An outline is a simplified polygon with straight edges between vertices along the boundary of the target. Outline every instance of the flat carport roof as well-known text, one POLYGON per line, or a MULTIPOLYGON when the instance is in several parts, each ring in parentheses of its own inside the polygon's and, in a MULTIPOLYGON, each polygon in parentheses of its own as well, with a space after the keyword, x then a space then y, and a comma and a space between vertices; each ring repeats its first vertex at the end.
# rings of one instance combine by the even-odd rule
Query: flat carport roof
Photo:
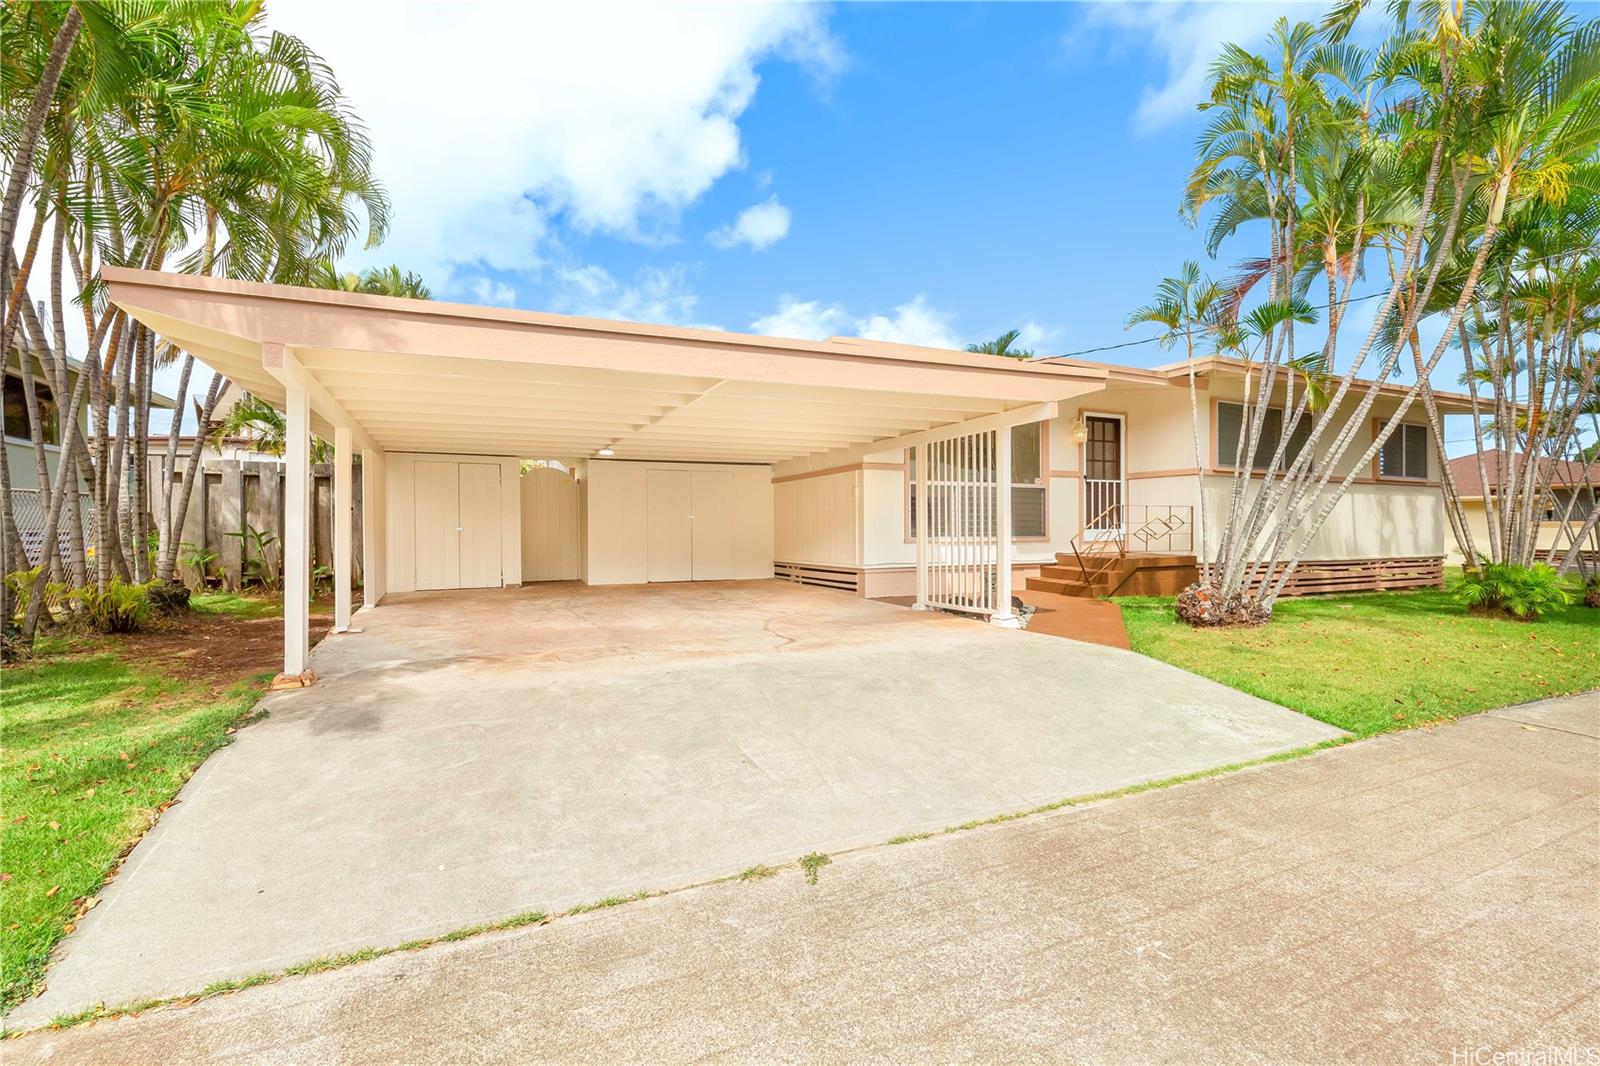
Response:
POLYGON ((139 320, 268 403, 284 405, 287 379, 297 376, 306 383, 314 432, 349 429, 360 447, 388 451, 438 451, 579 459, 609 448, 616 458, 754 462, 816 467, 910 434, 983 417, 1025 411, 1104 388, 1107 369, 1083 364, 1039 363, 858 339, 796 340, 105 267, 112 300, 139 320))
MULTIPOLYGON (((842 465, 878 451, 921 445, 933 436, 982 433, 1055 416, 1060 401, 1102 389, 1108 377, 1104 366, 1036 362, 842 338, 818 342, 611 321, 108 267, 101 270, 113 301, 142 323, 285 413, 284 677, 309 680, 309 433, 334 441, 334 632, 351 627, 352 457, 358 450, 371 484, 383 485, 385 452, 453 453, 579 460, 601 455, 620 459, 763 463, 782 475, 842 465)), ((386 511, 378 492, 363 493, 366 600, 382 602, 386 511)), ((1009 511, 994 506, 988 561, 999 576, 997 619, 1011 622, 1009 511)), ((1008 467, 1009 434, 998 433, 996 467, 1008 467)), ((927 558, 919 544, 919 588, 927 558)))

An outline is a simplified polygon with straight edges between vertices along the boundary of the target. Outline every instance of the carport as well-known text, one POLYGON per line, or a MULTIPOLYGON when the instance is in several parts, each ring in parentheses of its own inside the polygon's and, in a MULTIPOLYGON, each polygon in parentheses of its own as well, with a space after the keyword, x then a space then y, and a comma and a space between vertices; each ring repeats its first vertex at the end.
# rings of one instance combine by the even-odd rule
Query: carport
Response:
POLYGON ((1009 484, 1011 426, 1051 418, 1060 401, 1104 388, 1104 368, 1062 363, 1026 363, 988 356, 841 338, 812 342, 112 268, 103 270, 113 300, 134 317, 287 415, 284 675, 304 675, 308 659, 309 539, 307 462, 312 432, 335 446, 335 633, 351 628, 351 461, 359 449, 364 473, 364 600, 377 606, 388 591, 521 585, 519 508, 509 495, 522 459, 546 458, 593 467, 595 492, 606 482, 618 510, 605 513, 610 542, 590 531, 586 574, 621 581, 772 576, 770 477, 830 469, 888 450, 916 450, 917 605, 947 607, 1013 626, 1009 484), (705 569, 676 564, 692 552, 716 561, 705 569))

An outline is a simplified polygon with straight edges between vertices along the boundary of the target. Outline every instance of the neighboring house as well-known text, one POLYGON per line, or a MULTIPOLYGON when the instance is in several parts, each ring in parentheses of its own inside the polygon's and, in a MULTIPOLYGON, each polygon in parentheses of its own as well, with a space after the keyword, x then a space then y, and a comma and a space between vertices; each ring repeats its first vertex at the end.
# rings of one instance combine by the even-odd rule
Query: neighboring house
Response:
MULTIPOLYGON (((1547 497, 1536 504, 1535 515, 1539 525, 1535 546, 1544 553, 1554 547, 1562 554, 1572 544, 1571 539, 1593 509, 1600 494, 1600 460, 1587 464, 1577 461, 1557 461, 1540 456, 1540 481, 1549 476, 1550 491, 1547 497), (1563 519, 1567 517, 1570 504, 1571 532, 1563 530, 1563 519)), ((1450 460, 1451 474, 1478 551, 1487 553, 1489 540, 1486 498, 1495 496, 1501 476, 1500 464, 1505 460, 1505 454, 1500 448, 1483 451, 1481 470, 1478 452, 1450 460)), ((1462 554, 1452 538, 1448 553, 1452 562, 1462 562, 1462 554)), ((1600 548, 1592 539, 1586 548, 1590 553, 1600 548)), ((1518 470, 1529 457, 1518 456, 1518 470)))
MULTIPOLYGON (((1238 438, 1245 365, 1216 357, 1198 362, 1204 478, 1195 475, 1186 365, 1141 369, 1063 359, 1019 360, 851 338, 806 341, 106 268, 111 299, 252 393, 285 411, 291 459, 286 467, 286 576, 294 581, 311 539, 294 457, 311 433, 334 442, 336 455, 359 455, 365 486, 363 521, 367 601, 395 592, 498 587, 554 578, 613 584, 784 576, 876 597, 905 597, 1015 625, 1011 592, 1062 554, 1125 538, 1137 551, 1193 554, 1195 508, 1205 492, 1215 546, 1238 438), (543 459, 569 467, 521 472, 523 461, 543 459)), ((1307 559, 1360 563, 1354 582, 1375 586, 1387 568, 1437 582, 1447 536, 1432 443, 1420 405, 1371 464, 1354 469, 1380 420, 1394 411, 1406 388, 1386 385, 1338 471, 1356 482, 1309 547, 1307 559)), ((305 669, 305 622, 287 619, 285 673, 305 669)), ((1468 412, 1467 397, 1440 394, 1443 411, 1468 412)), ((348 495, 351 475, 336 461, 334 483, 348 495)), ((336 506, 335 534, 348 527, 349 508, 336 506)), ((334 624, 348 626, 347 592, 334 624)), ((1290 428, 1291 450, 1305 430, 1290 428)))
MULTIPOLYGON (((5 445, 13 489, 35 491, 38 487, 38 475, 21 372, 20 353, 14 348, 6 364, 3 385, 5 445)), ((38 357, 33 362, 33 385, 43 418, 47 474, 53 479, 56 473, 61 449, 60 407, 38 357)), ((76 387, 81 361, 69 357, 68 387, 76 387)), ((171 409, 175 404, 170 398, 156 392, 152 399, 154 409, 171 409)), ((89 421, 88 406, 85 402, 79 418, 81 439, 87 436, 89 421)))

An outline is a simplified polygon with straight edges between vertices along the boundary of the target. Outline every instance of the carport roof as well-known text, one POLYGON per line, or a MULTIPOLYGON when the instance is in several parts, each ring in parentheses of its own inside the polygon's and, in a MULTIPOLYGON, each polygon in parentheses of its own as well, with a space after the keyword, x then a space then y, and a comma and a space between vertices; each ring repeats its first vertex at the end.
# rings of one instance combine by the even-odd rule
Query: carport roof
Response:
POLYGON ((873 442, 1096 391, 1106 386, 1107 368, 1092 365, 1032 362, 851 338, 809 341, 311 289, 109 267, 102 270, 113 300, 140 321, 264 400, 282 406, 285 376, 304 375, 318 432, 345 425, 363 442, 387 450, 585 458, 611 447, 616 458, 770 463, 864 452, 873 442))

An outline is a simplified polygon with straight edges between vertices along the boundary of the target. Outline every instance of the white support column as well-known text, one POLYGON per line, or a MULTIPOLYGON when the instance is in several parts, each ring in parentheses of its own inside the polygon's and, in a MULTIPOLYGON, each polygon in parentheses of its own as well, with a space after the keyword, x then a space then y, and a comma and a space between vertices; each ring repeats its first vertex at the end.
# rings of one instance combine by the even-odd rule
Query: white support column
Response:
POLYGON ((384 452, 375 448, 364 448, 361 453, 363 486, 363 609, 376 607, 386 590, 386 563, 384 547, 386 543, 386 490, 384 452))
POLYGON ((353 475, 353 434, 347 427, 336 427, 334 435, 333 522, 334 587, 335 606, 333 630, 337 633, 349 632, 352 602, 353 539, 352 534, 353 475))
POLYGON ((1021 620, 1015 613, 1012 605, 1013 551, 1011 493, 1012 463, 1012 441, 1010 427, 1003 426, 996 429, 995 495, 996 499, 996 598, 995 611, 989 620, 994 624, 1011 628, 1020 628, 1021 620))
POLYGON ((310 412, 308 392, 299 384, 287 384, 285 400, 285 514, 283 551, 284 625, 284 676, 296 677, 306 672, 309 658, 310 538, 310 412))
POLYGON ((915 472, 916 580, 916 598, 914 608, 920 610, 928 610, 928 554, 927 549, 928 527, 928 446, 925 441, 915 445, 915 472))

